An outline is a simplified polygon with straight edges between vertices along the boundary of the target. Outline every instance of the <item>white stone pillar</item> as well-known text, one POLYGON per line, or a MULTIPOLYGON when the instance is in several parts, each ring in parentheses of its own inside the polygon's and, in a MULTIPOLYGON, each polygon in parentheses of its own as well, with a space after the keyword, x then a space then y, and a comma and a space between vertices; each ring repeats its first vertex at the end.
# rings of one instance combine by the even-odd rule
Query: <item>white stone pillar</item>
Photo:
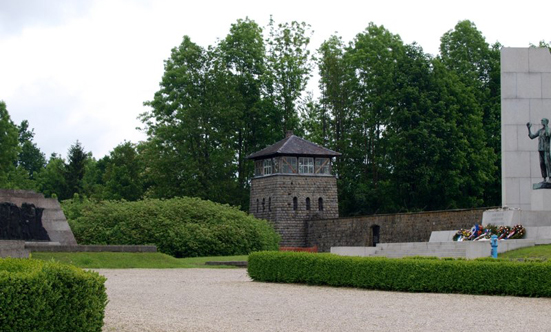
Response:
POLYGON ((502 48, 501 53, 501 128, 502 138, 501 142, 502 156, 502 204, 512 208, 519 208, 523 210, 532 210, 531 203, 532 184, 542 181, 539 163, 538 144, 537 139, 531 140, 528 136, 526 122, 533 123, 532 132, 536 131, 541 128, 541 118, 547 118, 551 120, 551 54, 547 48, 502 48))

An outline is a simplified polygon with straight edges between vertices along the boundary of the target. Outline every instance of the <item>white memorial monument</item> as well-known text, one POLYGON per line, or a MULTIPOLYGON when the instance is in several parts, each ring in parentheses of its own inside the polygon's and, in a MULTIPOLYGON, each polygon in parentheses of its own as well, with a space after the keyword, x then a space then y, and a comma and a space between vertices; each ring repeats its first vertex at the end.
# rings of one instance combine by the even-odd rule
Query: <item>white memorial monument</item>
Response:
POLYGON ((527 230, 526 239, 551 239, 551 184, 549 168, 549 135, 547 125, 551 116, 551 54, 548 48, 502 48, 501 53, 501 118, 502 146, 502 209, 485 211, 482 224, 506 225, 511 226, 521 223, 527 230))

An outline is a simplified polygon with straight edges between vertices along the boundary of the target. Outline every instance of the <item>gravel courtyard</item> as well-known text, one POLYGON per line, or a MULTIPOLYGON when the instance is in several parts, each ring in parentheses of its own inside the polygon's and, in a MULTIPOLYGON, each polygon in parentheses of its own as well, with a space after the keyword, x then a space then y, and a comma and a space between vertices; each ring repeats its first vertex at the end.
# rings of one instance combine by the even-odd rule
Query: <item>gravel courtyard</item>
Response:
POLYGON ((109 270, 96 270, 108 278, 106 285, 109 298, 103 332, 122 331, 153 331, 157 332, 196 331, 406 331, 551 331, 551 298, 527 298, 441 294, 386 292, 346 288, 337 288, 252 282, 244 269, 137 269, 109 270))

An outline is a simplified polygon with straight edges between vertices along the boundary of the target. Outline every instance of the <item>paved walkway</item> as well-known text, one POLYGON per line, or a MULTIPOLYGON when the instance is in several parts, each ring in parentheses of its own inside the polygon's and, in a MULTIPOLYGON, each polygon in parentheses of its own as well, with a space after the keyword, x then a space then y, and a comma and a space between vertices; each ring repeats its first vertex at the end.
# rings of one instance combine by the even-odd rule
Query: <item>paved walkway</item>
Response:
POLYGON ((440 294, 384 292, 347 288, 338 288, 251 282, 244 269, 173 269, 157 270, 127 269, 123 270, 97 270, 109 279, 106 284, 109 298, 106 314, 104 332, 119 331, 153 331, 158 332, 203 331, 364 331, 551 331, 551 298, 526 298, 440 294))

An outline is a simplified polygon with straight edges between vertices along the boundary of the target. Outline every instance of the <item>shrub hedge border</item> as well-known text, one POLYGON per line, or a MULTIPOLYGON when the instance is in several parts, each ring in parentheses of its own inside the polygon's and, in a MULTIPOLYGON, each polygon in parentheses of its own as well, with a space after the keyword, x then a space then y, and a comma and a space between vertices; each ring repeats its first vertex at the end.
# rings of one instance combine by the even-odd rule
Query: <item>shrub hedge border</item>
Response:
POLYGON ((417 292, 453 293, 542 297, 551 297, 551 262, 529 261, 521 262, 487 258, 473 260, 457 259, 439 259, 435 257, 414 257, 399 259, 379 257, 349 257, 330 254, 317 254, 297 252, 263 252, 250 253, 248 264, 248 275, 255 281, 290 283, 303 283, 311 285, 321 285, 354 287, 378 290, 417 292))
POLYGON ((0 260, 0 331, 6 332, 17 331, 37 331, 59 332, 63 331, 96 332, 101 332, 103 324, 104 312, 107 301, 105 286, 105 278, 95 272, 82 270, 76 267, 55 262, 47 262, 30 259, 22 259, 6 258, 0 260))

